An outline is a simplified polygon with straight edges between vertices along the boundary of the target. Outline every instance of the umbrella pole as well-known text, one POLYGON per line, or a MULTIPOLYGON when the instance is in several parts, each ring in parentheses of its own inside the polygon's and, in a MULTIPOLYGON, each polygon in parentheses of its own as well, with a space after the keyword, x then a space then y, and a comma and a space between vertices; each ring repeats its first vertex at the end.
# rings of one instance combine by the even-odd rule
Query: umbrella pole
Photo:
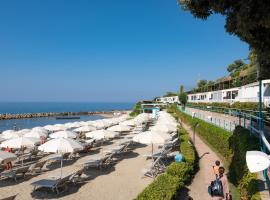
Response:
POLYGON ((153 143, 151 144, 152 148, 152 160, 154 160, 153 155, 153 143))
POLYGON ((62 173, 63 161, 63 154, 60 155, 62 155, 61 158, 61 171, 60 178, 62 178, 62 173))

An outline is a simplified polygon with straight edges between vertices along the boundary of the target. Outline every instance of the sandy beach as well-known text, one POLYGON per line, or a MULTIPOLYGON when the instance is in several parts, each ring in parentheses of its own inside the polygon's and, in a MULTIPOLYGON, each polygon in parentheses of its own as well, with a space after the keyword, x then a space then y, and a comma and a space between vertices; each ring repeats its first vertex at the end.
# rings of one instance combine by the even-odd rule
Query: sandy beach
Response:
MULTIPOLYGON (((43 189, 39 189, 33 193, 33 187, 30 183, 46 178, 61 174, 59 169, 60 163, 58 162, 51 164, 46 168, 49 170, 39 175, 30 176, 26 176, 25 180, 20 178, 16 183, 14 180, 0 180, 0 191, 1 197, 7 197, 18 193, 17 199, 25 200, 32 199, 81 199, 79 200, 88 199, 111 200, 126 200, 135 198, 153 179, 147 178, 142 178, 142 170, 150 161, 145 159, 142 155, 151 149, 147 146, 137 146, 131 151, 125 153, 121 159, 116 164, 109 168, 102 170, 89 168, 82 177, 84 181, 76 185, 70 185, 67 191, 57 195, 48 190, 43 189)), ((70 160, 64 161, 63 174, 67 173, 78 168, 79 164, 84 161, 84 156, 76 160, 70 160)), ((90 152, 88 155, 99 154, 99 153, 115 144, 109 144, 90 152)))

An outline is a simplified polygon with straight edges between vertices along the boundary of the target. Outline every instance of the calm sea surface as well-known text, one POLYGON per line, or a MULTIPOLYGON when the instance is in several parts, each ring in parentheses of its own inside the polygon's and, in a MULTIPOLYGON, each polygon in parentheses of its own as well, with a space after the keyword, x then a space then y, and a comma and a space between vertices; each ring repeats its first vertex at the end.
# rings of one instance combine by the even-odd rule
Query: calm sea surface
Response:
MULTIPOLYGON (((29 113, 52 112, 69 112, 92 111, 101 111, 122 110, 127 110, 132 109, 133 103, 79 103, 71 102, 73 103, 61 102, 18 102, 7 103, 5 102, 0 102, 0 113, 8 113, 12 114, 21 113, 29 113)), ((58 120, 54 117, 35 118, 27 119, 18 119, 4 120, 0 120, 0 132, 6 130, 11 129, 15 126, 20 129, 27 128, 31 128, 37 126, 44 126, 50 124, 54 124, 79 121, 85 121, 90 120, 101 119, 101 116, 83 115, 78 119, 72 119, 58 120)))

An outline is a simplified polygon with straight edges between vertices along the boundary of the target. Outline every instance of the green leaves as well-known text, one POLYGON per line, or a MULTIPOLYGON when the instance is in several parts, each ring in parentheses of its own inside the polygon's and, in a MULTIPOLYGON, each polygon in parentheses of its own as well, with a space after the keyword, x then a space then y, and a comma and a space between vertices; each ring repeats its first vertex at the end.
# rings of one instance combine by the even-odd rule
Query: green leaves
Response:
POLYGON ((242 0, 233 1, 231 0, 178 0, 179 4, 185 10, 189 10, 193 16, 197 18, 206 19, 212 14, 220 14, 225 16, 226 20, 225 27, 226 31, 230 34, 236 35, 242 40, 246 42, 250 45, 250 48, 255 50, 258 55, 259 71, 259 79, 265 79, 270 78, 270 13, 270 5, 269 1, 248 0, 250 1, 242 0))

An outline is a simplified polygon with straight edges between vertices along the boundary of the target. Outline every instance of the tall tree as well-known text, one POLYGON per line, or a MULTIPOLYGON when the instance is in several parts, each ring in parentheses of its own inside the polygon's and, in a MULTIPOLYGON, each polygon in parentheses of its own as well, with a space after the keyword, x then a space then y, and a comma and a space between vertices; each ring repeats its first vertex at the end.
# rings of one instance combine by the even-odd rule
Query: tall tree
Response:
POLYGON ((229 72, 231 77, 235 77, 239 76, 240 72, 240 71, 244 69, 246 65, 243 61, 244 60, 238 59, 240 60, 236 60, 231 64, 227 67, 227 71, 229 72))
POLYGON ((184 86, 182 85, 181 84, 179 90, 179 94, 185 93, 184 92, 184 86))
POLYGON ((201 0, 178 0, 179 4, 181 5, 184 10, 189 10, 194 17, 206 20, 211 14, 220 14, 225 16, 226 18, 225 28, 228 33, 238 36, 242 40, 248 43, 252 49, 256 52, 257 56, 256 61, 257 59, 258 79, 265 79, 270 78, 270 5, 269 0, 201 0))
POLYGON ((197 84, 198 89, 199 88, 202 88, 207 85, 208 81, 206 80, 199 80, 197 84))

